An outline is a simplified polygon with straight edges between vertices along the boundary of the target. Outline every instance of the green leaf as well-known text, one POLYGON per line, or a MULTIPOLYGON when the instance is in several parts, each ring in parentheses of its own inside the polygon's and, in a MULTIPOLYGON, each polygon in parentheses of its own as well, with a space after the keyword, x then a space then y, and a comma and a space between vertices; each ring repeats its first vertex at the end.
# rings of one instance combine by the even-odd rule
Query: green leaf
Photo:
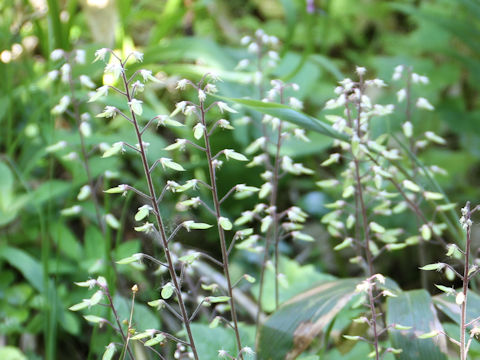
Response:
POLYGON ((341 140, 348 141, 348 137, 344 134, 340 133, 334 129, 327 123, 315 118, 293 109, 285 105, 273 103, 267 103, 257 100, 229 98, 227 100, 235 102, 244 106, 268 115, 280 118, 282 120, 291 122, 305 129, 315 131, 332 138, 341 140))
POLYGON ((433 264, 429 264, 419 268, 422 270, 427 271, 438 271, 442 270, 445 266, 445 264, 443 263, 435 263, 433 264))
POLYGON ((201 254, 197 252, 194 252, 187 255, 183 256, 179 258, 179 261, 189 264, 193 264, 200 256, 201 254))
POLYGON ((87 301, 83 301, 80 303, 76 303, 78 304, 73 305, 70 307, 69 308, 70 311, 78 311, 86 308, 91 304, 87 301))
POLYGON ((34 258, 22 250, 11 247, 3 246, 5 247, 0 247, 0 258, 2 258, 7 262, 13 267, 20 271, 22 274, 37 291, 43 292, 44 288, 43 277, 43 270, 41 264, 34 258))
MULTIPOLYGON (((445 294, 441 294, 433 297, 433 301, 436 307, 447 316, 456 323, 459 324, 460 320, 460 315, 461 307, 456 304, 454 296, 448 296, 448 292, 445 294)), ((466 324, 470 322, 478 317, 480 313, 480 296, 476 293, 470 290, 467 294, 466 324)), ((455 291, 454 289, 446 287, 446 290, 455 291)), ((463 289, 457 289, 460 293, 463 289)), ((468 327, 472 329, 472 325, 468 327)), ((437 284, 436 286, 440 288, 437 284)))
POLYGON ((231 222, 228 218, 224 217, 220 217, 218 221, 219 223, 222 228, 223 229, 227 231, 231 230, 233 226, 231 222))
POLYGON ((435 331, 443 331, 442 325, 439 321, 430 296, 424 289, 398 293, 398 297, 389 297, 387 301, 387 324, 402 324, 402 326, 411 326, 412 330, 390 330, 390 339, 393 347, 402 349, 404 351, 396 357, 400 360, 420 359, 425 360, 443 360, 448 358, 442 353, 446 351, 446 340, 442 335, 434 340, 430 339, 418 339, 415 334, 428 333, 435 331))
POLYGON ((235 150, 229 149, 224 149, 223 152, 227 160, 228 160, 231 158, 238 161, 248 161, 248 158, 242 154, 234 151, 235 150))
POLYGON ((208 297, 206 298, 208 302, 212 303, 216 303, 227 302, 230 300, 230 297, 226 296, 219 296, 215 297, 208 297))
MULTIPOLYGON (((229 354, 237 354, 235 337, 230 328, 219 326, 210 329, 209 324, 192 323, 191 328, 198 353, 199 359, 212 360, 218 359, 218 350, 221 349, 228 351, 229 354)), ((254 347, 255 339, 254 340, 255 326, 245 326, 240 323, 239 329, 242 345, 247 346, 254 347)), ((244 355, 244 360, 251 360, 252 358, 244 355)))
POLYGON ((103 355, 102 358, 102 360, 110 360, 113 358, 113 354, 114 356, 116 350, 115 345, 114 343, 110 343, 106 348, 106 350, 103 355))
POLYGON ((153 335, 152 331, 144 331, 146 332, 139 333, 131 337, 131 340, 137 340, 144 339, 144 338, 153 336, 153 335))
POLYGON ((172 296, 174 291, 174 287, 173 287, 172 283, 169 282, 163 286, 161 293, 161 295, 163 299, 167 299, 171 297, 172 296))
POLYGON ((92 315, 87 315, 83 316, 85 319, 86 320, 93 323, 102 323, 106 321, 104 318, 98 316, 92 315))
POLYGON ((168 158, 162 158, 161 157, 160 162, 164 168, 166 167, 176 171, 185 171, 185 170, 182 165, 179 164, 175 162, 168 158))
POLYGON ((293 359, 304 351, 323 329, 326 329, 331 322, 337 315, 349 302, 355 294, 355 288, 360 279, 341 279, 325 283, 296 296, 285 303, 271 316, 267 320, 260 329, 258 340, 258 360, 279 360, 287 358, 293 359))
POLYGON ((129 264, 135 262, 140 261, 142 257, 142 254, 135 254, 129 257, 125 258, 115 262, 118 264, 129 264))
POLYGON ((11 346, 2 346, 0 349, 0 358, 6 360, 27 360, 27 357, 23 354, 21 350, 15 347, 11 346))
POLYGON ((102 156, 102 158, 107 158, 117 154, 123 152, 123 142, 115 142, 111 147, 106 150, 102 156))
POLYGON ((160 343, 165 340, 166 337, 162 334, 157 334, 155 337, 149 340, 144 343, 144 346, 150 346, 150 347, 160 343))

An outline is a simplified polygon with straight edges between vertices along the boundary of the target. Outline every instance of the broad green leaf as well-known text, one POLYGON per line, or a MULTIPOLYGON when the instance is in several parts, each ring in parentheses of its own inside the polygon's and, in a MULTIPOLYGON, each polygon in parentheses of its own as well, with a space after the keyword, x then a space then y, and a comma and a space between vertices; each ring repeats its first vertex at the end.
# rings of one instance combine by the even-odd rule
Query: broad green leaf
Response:
MULTIPOLYGON (((231 328, 220 326, 212 328, 208 324, 192 323, 191 328, 196 345, 198 353, 200 359, 210 360, 219 359, 218 354, 218 350, 222 349, 228 351, 229 354, 235 356, 236 354, 236 343, 234 334, 231 328)), ((240 324, 239 329, 242 345, 243 346, 255 347, 254 337, 255 331, 255 326, 245 326, 240 324)), ((244 356, 244 360, 252 360, 253 357, 244 356)))
POLYGON ((258 360, 276 360, 293 359, 305 350, 321 331, 325 330, 338 313, 348 304, 355 294, 355 288, 360 280, 349 278, 336 280, 322 284, 296 296, 285 303, 272 315, 268 318, 261 328, 258 339, 258 360))
POLYGON ((43 270, 41 264, 33 257, 22 250, 11 247, 5 246, 0 248, 0 258, 2 258, 7 262, 13 267, 20 271, 23 275, 35 289, 41 292, 44 290, 43 275, 43 270))
MULTIPOLYGON (((448 296, 448 293, 439 295, 433 297, 433 301, 436 307, 447 316, 456 323, 459 324, 460 320, 460 306, 456 304, 455 300, 455 296, 448 296)), ((479 316, 480 312, 480 296, 473 291, 469 291, 467 295, 466 324, 479 316)), ((455 291, 454 289, 446 287, 446 290, 440 289, 443 291, 450 289, 451 291, 455 291)), ((462 291, 462 289, 457 289, 458 293, 462 291)))
POLYGON ((225 100, 232 101, 265 114, 280 118, 282 120, 291 122, 305 129, 315 131, 332 138, 347 141, 349 137, 335 130, 327 123, 310 116, 298 111, 292 109, 285 105, 273 103, 266 103, 261 101, 246 99, 230 98, 225 100))
POLYGON ((387 301, 387 324, 400 324, 403 326, 411 326, 412 330, 390 330, 390 337, 392 347, 404 350, 396 358, 402 360, 420 359, 425 360, 443 360, 447 358, 444 352, 446 352, 446 340, 444 336, 440 335, 432 339, 423 339, 416 337, 435 331, 442 331, 443 329, 439 321, 430 296, 424 289, 399 293, 397 297, 389 297, 387 301))
POLYGON ((2 346, 0 349, 0 358, 6 360, 27 360, 27 357, 23 354, 21 350, 15 347, 11 346, 2 346))
MULTIPOLYGON (((135 305, 133 317, 133 322, 137 329, 156 329, 161 328, 159 317, 154 310, 143 304, 136 302, 135 305)), ((117 309, 118 314, 121 319, 128 319, 130 315, 131 307, 131 298, 127 298, 115 295, 113 300, 115 305, 117 309)))

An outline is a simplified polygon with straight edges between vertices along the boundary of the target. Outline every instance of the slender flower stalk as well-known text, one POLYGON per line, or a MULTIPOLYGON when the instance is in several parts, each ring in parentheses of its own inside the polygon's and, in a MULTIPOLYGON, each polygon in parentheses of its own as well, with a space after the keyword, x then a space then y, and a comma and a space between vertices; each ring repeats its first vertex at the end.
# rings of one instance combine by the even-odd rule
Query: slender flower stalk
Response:
MULTIPOLYGON (((222 260, 221 265, 223 269, 223 273, 227 282, 227 290, 229 298, 230 312, 233 324, 232 327, 235 333, 235 339, 237 346, 237 352, 240 359, 243 359, 242 348, 242 343, 240 337, 235 301, 230 273, 227 245, 225 237, 225 225, 222 225, 222 216, 216 176, 216 162, 219 162, 212 153, 210 139, 213 131, 217 126, 218 122, 215 123, 209 132, 206 116, 208 110, 205 106, 206 95, 211 84, 207 84, 202 88, 204 82, 210 74, 206 74, 197 85, 192 84, 198 92, 199 104, 198 108, 200 121, 194 129, 199 125, 203 133, 204 143, 205 144, 204 151, 207 158, 209 176, 210 180, 209 189, 211 190, 214 207, 214 212, 217 222, 218 235, 220 240, 220 247, 222 255, 222 260)), ((228 159, 227 151, 223 149, 223 152, 228 159)))
POLYGON ((462 218, 459 220, 466 232, 466 243, 464 253, 465 258, 463 276, 462 280, 463 284, 462 288, 462 292, 457 295, 457 304, 460 303, 461 307, 460 332, 460 360, 467 360, 468 351, 470 343, 467 346, 465 333, 468 325, 466 321, 467 303, 467 298, 469 287, 469 283, 472 277, 472 273, 476 271, 477 267, 471 267, 470 264, 471 231, 472 223, 471 217, 474 212, 478 210, 478 206, 471 210, 470 202, 467 202, 465 207, 462 210, 462 218))
MULTIPOLYGON (((370 242, 370 227, 368 221, 367 209, 365 203, 362 180, 360 173, 360 162, 355 150, 355 146, 351 146, 351 150, 354 166, 355 198, 356 204, 358 204, 360 209, 360 213, 364 238, 365 256, 367 264, 367 276, 371 279, 374 274, 373 259, 370 242)), ((363 135, 361 129, 361 115, 363 110, 361 101, 365 84, 364 85, 363 73, 359 72, 358 94, 358 100, 356 104, 357 117, 355 123, 352 119, 351 110, 347 99, 346 107, 347 119, 354 132, 354 139, 361 139, 363 135)), ((373 280, 368 288, 368 303, 370 308, 371 318, 370 325, 373 332, 373 343, 376 360, 380 360, 380 353, 378 344, 379 340, 377 326, 377 317, 375 305, 375 300, 376 284, 373 280)))
MULTIPOLYGON (((229 267, 229 259, 227 251, 227 246, 225 236, 225 231, 221 221, 222 217, 220 205, 215 168, 215 160, 212 155, 211 149, 210 138, 211 133, 208 130, 206 119, 205 99, 199 96, 200 104, 200 123, 203 128, 203 134, 205 146, 205 151, 208 164, 211 190, 217 224, 222 256, 222 265, 225 278, 227 282, 227 288, 230 306, 230 310, 237 347, 238 354, 240 359, 243 359, 242 346, 238 324, 235 301, 229 267)), ((203 84, 200 81, 200 86, 203 84)), ((199 91, 205 91, 200 89, 199 89, 199 91)))
MULTIPOLYGON (((70 94, 70 103, 73 111, 58 105, 51 112, 57 112, 61 109, 75 121, 80 141, 81 162, 86 174, 89 190, 89 194, 94 205, 96 218, 99 227, 104 235, 106 234, 105 224, 102 218, 102 214, 100 203, 97 196, 95 183, 91 172, 89 160, 89 154, 86 143, 85 135, 86 131, 81 129, 89 126, 86 120, 82 120, 82 115, 80 112, 80 101, 77 96, 77 91, 75 81, 73 77, 72 68, 80 61, 84 61, 84 50, 77 50, 70 52, 66 52, 57 49, 57 54, 61 54, 60 58, 64 59, 65 63, 61 68, 62 81, 68 85, 70 94)), ((86 75, 82 75, 80 81, 81 85, 89 88, 94 86, 92 81, 86 75)))
POLYGON ((130 105, 130 120, 134 128, 138 144, 138 152, 141 158, 145 177, 148 187, 149 193, 150 205, 153 209, 156 221, 155 230, 159 235, 171 279, 177 298, 183 323, 189 340, 188 344, 192 351, 195 360, 199 359, 190 325, 190 319, 187 312, 186 306, 181 294, 181 287, 179 279, 177 275, 164 225, 157 199, 156 193, 149 165, 146 154, 145 144, 142 137, 142 133, 137 118, 138 109, 135 108, 130 88, 130 85, 125 72, 125 67, 127 59, 123 61, 116 56, 114 52, 110 52, 118 61, 121 68, 121 78, 123 82, 124 91, 127 101, 130 105))

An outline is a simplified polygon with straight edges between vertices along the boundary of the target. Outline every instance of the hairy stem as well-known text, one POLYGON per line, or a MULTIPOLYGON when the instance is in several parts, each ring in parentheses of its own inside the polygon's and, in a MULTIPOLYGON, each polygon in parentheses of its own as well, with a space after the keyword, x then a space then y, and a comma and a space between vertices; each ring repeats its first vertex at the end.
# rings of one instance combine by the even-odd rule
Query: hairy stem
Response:
POLYGON ((369 302, 370 309, 372 318, 371 319, 371 326, 373 330, 374 336, 373 343, 375 351, 375 356, 376 360, 380 360, 380 355, 379 351, 378 340, 379 335, 377 331, 377 316, 375 306, 375 301, 374 297, 373 292, 375 288, 375 283, 373 283, 368 292, 369 302))
MULTIPOLYGON (((238 351, 239 353, 241 351, 242 347, 238 325, 237 317, 233 292, 229 269, 229 262, 224 230, 221 226, 219 220, 221 216, 221 212, 215 172, 215 168, 213 163, 210 142, 210 138, 207 129, 205 114, 204 103, 200 102, 200 120, 204 130, 205 147, 209 170, 210 182, 212 197, 214 204, 215 211, 222 256, 222 263, 224 275, 227 282, 227 289, 229 297, 230 309, 236 340, 238 351)), ((243 359, 242 353, 239 358, 243 359)))
POLYGON ((128 339, 123 330, 121 322, 115 307, 109 290, 107 286, 101 286, 102 289, 104 293, 107 297, 110 305, 109 306, 111 309, 118 327, 118 329, 125 345, 131 360, 135 359, 134 358, 134 357, 129 346, 128 345, 128 339))
MULTIPOLYGON (((151 204, 155 212, 156 224, 167 262, 169 273, 176 291, 176 293, 183 321, 187 334, 189 340, 189 344, 195 360, 199 360, 192 332, 191 331, 189 318, 184 301, 181 295, 181 288, 177 276, 174 263, 170 252, 169 245, 159 207, 156 199, 156 195, 145 150, 139 125, 136 118, 136 115, 131 108, 130 110, 140 150, 140 154, 142 161, 145 176, 149 189, 151 204)), ((125 73, 125 68, 123 62, 122 65, 123 69, 122 74, 127 101, 131 102, 132 98, 131 97, 127 79, 125 73)))
POLYGON ((465 259, 463 281, 463 301, 461 307, 460 335, 460 352, 461 360, 467 360, 467 352, 465 335, 466 327, 467 329, 466 320, 467 298, 469 279, 469 263, 471 240, 471 226, 468 222, 470 221, 471 213, 470 208, 470 204, 471 203, 467 202, 466 207, 465 221, 467 221, 466 236, 465 259))
MULTIPOLYGON (((280 155, 280 152, 282 144, 282 136, 283 122, 281 121, 279 125, 278 130, 276 145, 276 149, 274 161, 274 169, 272 183, 272 189, 270 201, 270 206, 273 211, 272 218, 273 216, 273 228, 274 252, 275 280, 275 309, 277 309, 279 305, 279 283, 278 279, 279 273, 279 218, 277 208, 278 185, 279 183, 280 155)), ((282 105, 284 103, 283 94, 283 88, 280 92, 281 101, 282 105)))

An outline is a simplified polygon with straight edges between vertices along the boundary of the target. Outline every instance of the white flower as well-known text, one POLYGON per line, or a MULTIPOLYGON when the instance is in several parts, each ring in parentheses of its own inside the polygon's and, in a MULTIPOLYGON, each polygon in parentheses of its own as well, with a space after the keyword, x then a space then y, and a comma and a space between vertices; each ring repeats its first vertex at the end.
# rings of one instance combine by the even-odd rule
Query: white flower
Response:
POLYGON ((183 101, 176 103, 176 110, 178 110, 182 112, 182 113, 184 112, 187 105, 187 102, 186 101, 183 101))
POLYGON ((428 110, 430 111, 434 110, 434 108, 432 104, 426 99, 422 97, 419 97, 416 103, 416 107, 420 109, 428 110))
POLYGON ((108 93, 109 86, 107 85, 105 85, 98 88, 97 88, 95 92, 92 92, 92 95, 88 101, 89 102, 93 102, 104 96, 106 96, 108 93))
POLYGON ((218 91, 217 87, 213 84, 209 84, 211 83, 207 84, 206 84, 204 88, 205 93, 209 94, 213 94, 217 92, 219 92, 218 91))
POLYGON ((257 43, 252 42, 248 47, 248 52, 253 53, 258 53, 259 49, 259 47, 257 43))
POLYGON ((139 62, 143 62, 143 58, 144 54, 140 52, 136 51, 133 51, 132 54, 136 61, 139 62))
POLYGON ((396 93, 398 102, 400 103, 403 102, 403 101, 406 97, 406 90, 407 89, 403 88, 396 93))
POLYGON ((294 129, 294 136, 299 139, 306 142, 310 142, 310 139, 306 136, 305 131, 304 129, 303 129, 298 128, 294 129))
POLYGON ((97 115, 97 117, 102 117, 109 118, 114 117, 117 111, 116 107, 112 106, 106 106, 103 112, 97 115))
POLYGON ((218 101, 217 104, 218 107, 222 113, 225 111, 232 113, 236 113, 238 112, 226 104, 225 102, 218 101))
POLYGON ((294 83, 291 83, 291 86, 294 91, 299 91, 300 88, 298 84, 294 83))
POLYGON ((95 53, 95 57, 94 62, 100 60, 104 61, 106 55, 109 50, 108 48, 100 48, 102 49, 98 49, 95 53))
POLYGON ((409 138, 412 136, 413 132, 413 126, 411 122, 407 121, 402 126, 403 131, 406 137, 409 138))
POLYGON ((245 348, 244 346, 242 350, 245 354, 250 355, 254 355, 255 353, 252 348, 246 346, 245 348))
POLYGON ((57 61, 63 58, 65 54, 64 50, 60 49, 54 49, 50 55, 50 59, 53 61, 57 61))
POLYGON ((192 106, 187 106, 185 109, 184 113, 186 116, 190 115, 194 113, 196 109, 195 106, 191 105, 192 106))
POLYGON ((289 103, 292 108, 297 110, 301 110, 303 107, 303 102, 298 99, 294 97, 290 97, 289 99, 289 103))
POLYGON ((183 90, 185 90, 186 87, 189 83, 190 82, 186 79, 182 79, 177 82, 177 84, 176 89, 183 90))
POLYGON ((91 127, 89 123, 85 121, 82 121, 79 127, 79 130, 83 136, 87 137, 91 136, 92 132, 91 127))
POLYGON ((70 64, 66 63, 60 68, 61 76, 61 81, 64 83, 68 83, 69 81, 71 71, 71 67, 70 64))
POLYGON ((136 89, 134 90, 138 92, 143 92, 145 87, 145 85, 141 82, 138 80, 132 85, 132 88, 136 89))
POLYGON ((325 109, 334 109, 340 107, 344 105, 346 101, 346 98, 345 94, 341 94, 337 99, 329 99, 325 105, 325 109))
POLYGON ((127 103, 130 105, 132 111, 137 115, 142 115, 143 111, 142 104, 143 102, 140 100, 136 99, 133 99, 127 103))
POLYGON ((249 42, 250 44, 251 38, 250 36, 246 36, 242 37, 242 38, 240 42, 242 46, 243 45, 246 46, 249 42))
POLYGON ((429 81, 428 77, 420 75, 416 73, 412 73, 412 82, 415 83, 428 84, 429 82, 429 81))
POLYGON ((51 110, 52 114, 57 115, 64 113, 69 105, 70 105, 71 100, 69 96, 67 95, 66 95, 62 97, 57 105, 51 110))
POLYGON ((268 39, 269 40, 264 42, 269 43, 273 46, 274 46, 278 45, 279 41, 277 37, 273 36, 269 36, 268 39))
POLYGON ((218 357, 225 358, 228 356, 229 356, 228 351, 221 349, 222 350, 218 350, 218 357))
POLYGON ((429 82, 429 81, 428 77, 424 76, 419 76, 419 82, 423 84, 428 84, 429 82))
POLYGON ((114 62, 115 63, 110 63, 105 66, 105 73, 112 73, 115 79, 119 79, 118 78, 123 71, 122 65, 120 63, 114 62))
POLYGON ((200 102, 204 102, 206 99, 206 94, 203 90, 199 89, 198 92, 198 98, 200 102))
POLYGON ((392 75, 392 80, 396 81, 400 79, 402 75, 403 69, 404 71, 404 67, 403 65, 399 65, 395 67, 393 77, 392 75))
POLYGON ((389 104, 385 105, 375 104, 372 113, 379 116, 383 116, 391 114, 394 110, 394 106, 393 104, 389 104))
POLYGON ((140 69, 140 74, 145 82, 149 80, 155 79, 152 74, 152 71, 143 69, 141 71, 140 69))
POLYGON ((76 50, 75 55, 75 62, 78 64, 85 64, 86 60, 86 54, 85 50, 79 49, 80 50, 76 50))
POLYGON ((208 78, 209 77, 211 81, 215 82, 220 81, 220 82, 222 81, 219 74, 218 73, 214 71, 210 71, 208 74, 208 78))
POLYGON ((374 79, 372 80, 367 80, 365 83, 368 85, 375 86, 379 88, 382 87, 386 87, 387 85, 383 80, 379 79, 374 79))
POLYGON ((235 66, 235 70, 242 70, 248 67, 249 63, 250 63, 249 59, 241 59, 238 63, 236 67, 235 66))
POLYGON ((218 125, 220 128, 227 129, 231 130, 234 129, 231 125, 229 121, 224 119, 220 119, 219 121, 218 119, 218 125))
POLYGON ((49 146, 45 149, 47 153, 58 151, 63 149, 67 146, 67 142, 63 140, 49 146))
POLYGON ((356 71, 357 75, 361 76, 365 75, 366 71, 366 68, 365 67, 361 67, 357 66, 356 69, 356 71))
POLYGON ((48 72, 47 76, 50 81, 54 81, 58 78, 59 72, 58 70, 55 70, 48 72))
POLYGON ((277 61, 279 60, 279 56, 277 52, 272 50, 270 50, 269 52, 268 50, 268 55, 272 60, 277 61))
POLYGON ((265 31, 264 30, 260 28, 261 29, 257 29, 255 32, 255 36, 259 38, 263 37, 265 35, 265 31))
POLYGON ((81 84, 86 87, 91 89, 95 87, 95 85, 90 78, 86 75, 80 75, 79 79, 81 84))
MULTIPOLYGON (((354 87, 355 83, 349 78, 346 78, 339 82, 343 87, 345 92, 346 91, 349 91, 354 87)), ((371 81, 373 80, 368 80, 371 81)))

